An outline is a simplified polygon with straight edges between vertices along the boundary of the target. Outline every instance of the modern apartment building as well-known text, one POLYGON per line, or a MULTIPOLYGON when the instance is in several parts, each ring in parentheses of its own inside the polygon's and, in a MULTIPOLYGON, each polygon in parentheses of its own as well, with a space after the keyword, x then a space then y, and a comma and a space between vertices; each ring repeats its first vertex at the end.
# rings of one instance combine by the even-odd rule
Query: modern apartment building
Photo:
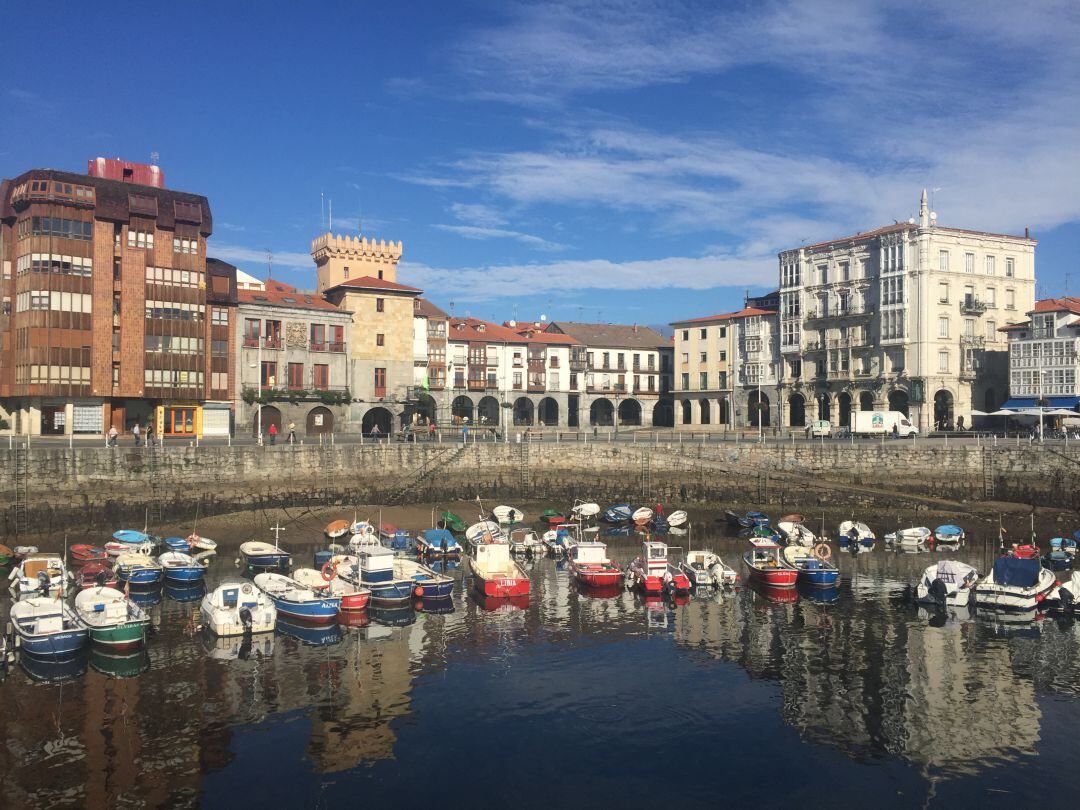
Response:
POLYGON ((852 409, 891 409, 909 413, 920 428, 954 424, 956 417, 965 414, 970 425, 970 409, 994 410, 1004 401, 1007 382, 1007 346, 1001 328, 1032 308, 1034 297, 1034 238, 939 226, 923 191, 918 219, 780 252, 779 351, 782 361, 775 385, 787 415, 781 424, 797 427, 812 419, 826 419, 847 426, 852 409))
POLYGON ((237 301, 235 267, 221 262, 206 262, 206 239, 212 234, 212 215, 206 197, 165 188, 160 167, 98 158, 89 162, 87 174, 35 168, 0 184, 0 417, 18 434, 101 434, 112 425, 122 431, 151 423, 165 435, 223 434, 229 430, 234 373, 233 326, 237 301))
POLYGON ((1028 312, 1029 320, 1002 328, 1009 340, 1009 400, 1004 404, 1004 408, 1031 408, 1041 404, 1055 408, 1076 409, 1080 399, 1080 298, 1063 297, 1036 301, 1033 309, 1028 312))

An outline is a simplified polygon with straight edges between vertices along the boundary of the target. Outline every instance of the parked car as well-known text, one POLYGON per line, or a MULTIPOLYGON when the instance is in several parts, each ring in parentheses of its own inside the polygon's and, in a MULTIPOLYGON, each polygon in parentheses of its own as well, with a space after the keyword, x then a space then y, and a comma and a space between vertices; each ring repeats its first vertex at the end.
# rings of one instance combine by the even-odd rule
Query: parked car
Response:
POLYGON ((808 438, 828 437, 832 437, 832 428, 831 423, 827 420, 817 420, 810 423, 806 428, 806 433, 808 438))

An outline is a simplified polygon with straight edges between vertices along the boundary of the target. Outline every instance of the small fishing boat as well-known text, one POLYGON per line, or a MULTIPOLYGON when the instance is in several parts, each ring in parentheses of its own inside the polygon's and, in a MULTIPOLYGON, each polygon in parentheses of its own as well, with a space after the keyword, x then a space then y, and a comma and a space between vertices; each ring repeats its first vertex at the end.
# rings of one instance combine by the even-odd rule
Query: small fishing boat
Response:
POLYGON ((600 505, 594 502, 586 502, 576 501, 571 510, 571 514, 574 519, 587 519, 595 517, 600 513, 600 505))
POLYGON ((133 586, 152 586, 158 584, 162 581, 164 574, 163 566, 151 557, 141 554, 126 554, 118 556, 115 563, 116 575, 120 582, 128 583, 133 586))
POLYGON ((508 541, 511 547, 511 551, 516 554, 539 554, 544 552, 545 548, 543 542, 534 530, 525 528, 518 528, 511 530, 508 541))
POLYGON ((801 515, 793 514, 782 517, 776 526, 776 530, 788 545, 795 545, 812 548, 816 545, 817 539, 813 532, 805 525, 805 518, 801 515))
POLYGON ((404 550, 410 547, 412 538, 407 530, 401 529, 394 524, 384 522, 379 524, 378 533, 381 540, 394 550, 404 550))
POLYGON ((853 544, 860 552, 872 550, 876 541, 876 534, 864 523, 852 520, 841 522, 838 528, 838 542, 841 549, 851 550, 850 548, 853 544))
POLYGON ((750 580, 770 588, 793 588, 797 585, 798 571, 786 563, 781 556, 781 547, 772 539, 752 536, 749 540, 751 547, 743 554, 743 561, 748 570, 750 580))
POLYGON ((629 563, 625 572, 625 580, 629 588, 637 588, 648 594, 659 594, 663 592, 665 578, 668 571, 667 545, 661 542, 652 540, 645 540, 642 546, 642 554, 629 563))
POLYGON ((682 527, 688 522, 688 515, 686 511, 682 510, 676 510, 666 516, 666 520, 670 527, 682 527))
POLYGON ((321 595, 340 599, 340 612, 347 613, 365 610, 369 606, 371 595, 370 590, 350 582, 338 575, 338 570, 352 571, 357 562, 356 558, 351 556, 338 556, 329 561, 321 570, 302 568, 293 572, 293 579, 321 595))
POLYGON ((187 553, 173 551, 162 554, 157 558, 164 571, 164 576, 167 581, 192 583, 201 580, 205 574, 207 566, 187 553))
POLYGON ((145 641, 150 619, 147 613, 120 590, 108 587, 95 587, 81 592, 75 598, 75 612, 88 628, 91 642, 116 651, 131 650, 142 646, 145 641))
POLYGON ((963 544, 966 538, 965 530, 958 526, 951 524, 944 524, 935 528, 933 532, 935 543, 940 546, 946 546, 957 547, 963 544))
POLYGON ((13 548, 12 553, 16 561, 17 560, 21 560, 33 554, 39 553, 39 549, 37 546, 29 545, 18 545, 13 548))
POLYGON ((324 530, 325 535, 331 540, 335 540, 342 537, 348 533, 351 523, 347 520, 342 519, 333 521, 327 524, 324 530))
POLYGON ((758 526, 768 526, 770 522, 768 516, 761 512, 752 510, 740 515, 730 510, 725 510, 725 517, 728 523, 734 527, 751 528, 758 526))
POLYGON ((672 596, 684 596, 689 594, 693 587, 691 581, 685 573, 683 573, 678 565, 668 562, 663 579, 663 587, 665 592, 672 596))
POLYGON ((446 599, 452 595, 454 582, 453 578, 438 573, 429 567, 417 561, 404 558, 394 558, 394 575, 396 579, 407 579, 414 582, 413 595, 424 600, 435 599, 446 599))
POLYGON ((455 533, 464 533, 468 526, 461 518, 454 513, 448 510, 441 513, 440 518, 440 524, 439 528, 444 528, 455 533))
POLYGON ((188 553, 192 547, 186 538, 173 536, 164 538, 161 543, 171 551, 176 552, 188 553))
POLYGON ((426 557, 449 557, 460 556, 462 549, 457 540, 448 529, 428 529, 420 532, 416 541, 417 554, 426 557))
POLYGON ((924 548, 934 535, 928 527, 912 527, 885 534, 884 539, 886 545, 906 550, 920 550, 924 548))
POLYGON ((631 520, 638 525, 644 525, 653 520, 654 514, 652 509, 648 507, 640 507, 631 514, 631 520))
POLYGON ((62 600, 49 597, 31 597, 11 604, 9 616, 22 653, 30 657, 56 659, 74 657, 86 647, 89 639, 89 630, 70 606, 62 600))
POLYGON ((601 514, 601 519, 608 523, 622 523, 630 520, 634 510, 632 506, 628 504, 617 504, 603 510, 601 514))
POLYGON ((570 548, 579 541, 575 529, 577 528, 571 524, 564 524, 544 532, 541 539, 547 552, 557 556, 561 556, 567 553, 570 548))
POLYGON ((383 547, 378 537, 377 532, 371 531, 365 531, 350 535, 344 549, 354 555, 360 548, 372 548, 383 547))
POLYGON ((493 598, 503 598, 526 597, 530 594, 531 584, 529 577, 517 562, 512 559, 509 544, 504 541, 485 541, 477 544, 470 565, 474 587, 483 596, 493 598))
POLYGON ((277 611, 279 618, 315 624, 326 624, 335 622, 340 608, 340 598, 322 595, 290 577, 275 573, 265 572, 256 575, 254 579, 255 585, 271 598, 277 611))
POLYGON ((624 571, 609 559, 606 552, 606 544, 596 541, 574 543, 568 552, 568 567, 573 577, 583 586, 591 588, 609 588, 613 586, 621 586, 624 582, 624 571))
POLYGON ((465 534, 466 540, 475 545, 477 542, 489 542, 505 540, 506 534, 497 522, 489 520, 482 520, 466 528, 465 534))
POLYGON ((124 554, 142 554, 148 556, 152 556, 158 545, 153 541, 147 540, 141 543, 135 544, 124 543, 116 540, 111 540, 105 543, 104 547, 108 556, 114 558, 124 554))
POLYGON ((725 564, 719 556, 713 552, 706 550, 692 550, 687 552, 685 559, 679 563, 679 568, 695 587, 712 587, 717 588, 735 584, 738 580, 737 572, 729 566, 725 564))
POLYGON ((100 562, 108 559, 107 550, 103 547, 86 544, 75 544, 70 547, 68 551, 70 558, 73 562, 81 564, 92 562, 100 562))
POLYGON ((916 601, 923 604, 946 606, 964 607, 970 604, 975 586, 979 579, 978 571, 968 564, 954 560, 941 560, 925 569, 916 587, 916 601))
POLYGON ((789 545, 783 549, 783 561, 798 572, 797 583, 812 588, 836 588, 840 580, 840 571, 829 559, 831 550, 827 544, 823 543, 812 549, 799 545, 789 545))
POLYGON ((350 525, 349 532, 352 537, 357 537, 364 536, 378 539, 379 535, 377 527, 369 521, 357 520, 350 525))
POLYGON ((548 508, 543 510, 540 514, 540 520, 549 525, 550 526, 556 526, 566 522, 568 518, 566 515, 553 509, 548 508))
POLYGON ((6 567, 12 565, 16 560, 14 551, 6 545, 0 544, 0 568, 6 567))
POLYGON ((23 558, 15 568, 9 573, 10 589, 15 598, 36 594, 43 596, 64 592, 71 578, 62 557, 58 554, 34 553, 23 558))
POLYGON ((1047 595, 1043 604, 1049 610, 1060 613, 1075 613, 1080 607, 1080 572, 1073 571, 1069 578, 1057 584, 1047 595))
POLYGON ((1068 570, 1073 567, 1076 549, 1075 541, 1067 538, 1055 537, 1049 541, 1050 549, 1042 558, 1044 566, 1054 572, 1068 570))
POLYGON ((215 552, 217 549, 217 543, 212 539, 193 533, 186 538, 189 545, 189 549, 208 552, 215 552))
POLYGON ((222 637, 246 635, 271 631, 275 628, 277 612, 274 603, 270 597, 254 586, 251 582, 231 580, 222 583, 203 597, 200 611, 205 627, 214 635, 222 637))
POLYGON ((1010 611, 1030 611, 1036 609, 1046 596, 1057 585, 1054 573, 1041 566, 1039 558, 1019 558, 1009 555, 996 558, 991 573, 975 584, 974 592, 977 609, 1010 611))
POLYGON ((399 605, 409 601, 413 595, 413 584, 411 580, 403 579, 396 576, 394 570, 394 552, 382 546, 366 546, 357 550, 355 565, 346 570, 339 568, 339 575, 355 584, 371 591, 370 603, 374 606, 386 606, 399 605))
POLYGON ((497 522, 501 525, 510 525, 523 522, 525 518, 524 514, 521 510, 514 507, 503 505, 495 507, 492 511, 492 515, 497 522))
POLYGON ((82 566, 75 575, 76 583, 80 589, 85 589, 98 586, 105 587, 115 587, 119 581, 111 562, 94 562, 82 566))
POLYGON ((156 538, 143 531, 122 529, 113 533, 112 538, 116 541, 130 546, 135 545, 140 545, 147 542, 158 543, 156 538))
POLYGON ((291 560, 291 554, 283 549, 278 545, 259 541, 249 541, 242 544, 239 549, 240 555, 244 562, 249 568, 257 570, 282 570, 288 567, 291 560))

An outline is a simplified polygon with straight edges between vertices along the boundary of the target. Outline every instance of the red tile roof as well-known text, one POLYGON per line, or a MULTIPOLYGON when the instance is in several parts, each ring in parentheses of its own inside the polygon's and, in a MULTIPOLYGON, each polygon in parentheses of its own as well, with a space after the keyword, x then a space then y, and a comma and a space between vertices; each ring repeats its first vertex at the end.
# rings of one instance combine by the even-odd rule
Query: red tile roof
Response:
POLYGON ((714 315, 701 317, 682 320, 670 323, 671 326, 676 327, 687 325, 717 323, 730 320, 737 314, 730 312, 714 315))
POLYGON ((258 290, 238 289, 237 294, 239 304, 250 304, 312 310, 330 311, 344 313, 338 307, 323 298, 316 295, 291 291, 258 290))
POLYGON ((293 293, 297 292, 297 288, 284 282, 273 279, 267 279, 264 283, 264 288, 270 291, 286 293, 293 293))
POLYGON ((999 327, 997 331, 1006 332, 1030 328, 1030 321, 1026 321, 1021 323, 1009 324, 1003 327, 999 327))
POLYGON ((1065 296, 1067 297, 1043 299, 1035 302, 1034 313, 1069 312, 1075 314, 1080 314, 1080 298, 1065 296))
POLYGON ((459 341, 497 343, 507 343, 526 344, 526 339, 512 330, 498 324, 474 318, 451 318, 448 325, 447 340, 452 341, 459 341))
POLYGON ((342 289, 381 290, 389 292, 399 292, 409 294, 418 294, 424 291, 418 288, 382 279, 371 277, 360 277, 344 281, 330 288, 326 291, 342 289))
POLYGON ((414 314, 422 317, 431 318, 444 318, 448 317, 446 312, 442 310, 425 298, 419 297, 415 299, 414 314))
POLYGON ((749 307, 734 313, 729 314, 731 319, 738 319, 755 316, 769 316, 778 314, 776 310, 771 310, 749 307))

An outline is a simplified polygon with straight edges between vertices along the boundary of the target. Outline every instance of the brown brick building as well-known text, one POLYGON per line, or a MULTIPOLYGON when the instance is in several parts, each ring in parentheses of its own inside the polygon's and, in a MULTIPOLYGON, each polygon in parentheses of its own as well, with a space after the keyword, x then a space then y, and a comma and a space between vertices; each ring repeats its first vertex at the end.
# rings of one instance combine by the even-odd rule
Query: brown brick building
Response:
POLYGON ((212 234, 212 215, 206 197, 165 188, 159 167, 100 159, 90 161, 88 175, 37 168, 0 183, 0 416, 17 434, 100 434, 113 425, 122 431, 151 422, 166 435, 223 434, 229 430, 232 382, 235 374, 234 325, 237 298, 235 267, 206 258, 206 239, 212 234))

